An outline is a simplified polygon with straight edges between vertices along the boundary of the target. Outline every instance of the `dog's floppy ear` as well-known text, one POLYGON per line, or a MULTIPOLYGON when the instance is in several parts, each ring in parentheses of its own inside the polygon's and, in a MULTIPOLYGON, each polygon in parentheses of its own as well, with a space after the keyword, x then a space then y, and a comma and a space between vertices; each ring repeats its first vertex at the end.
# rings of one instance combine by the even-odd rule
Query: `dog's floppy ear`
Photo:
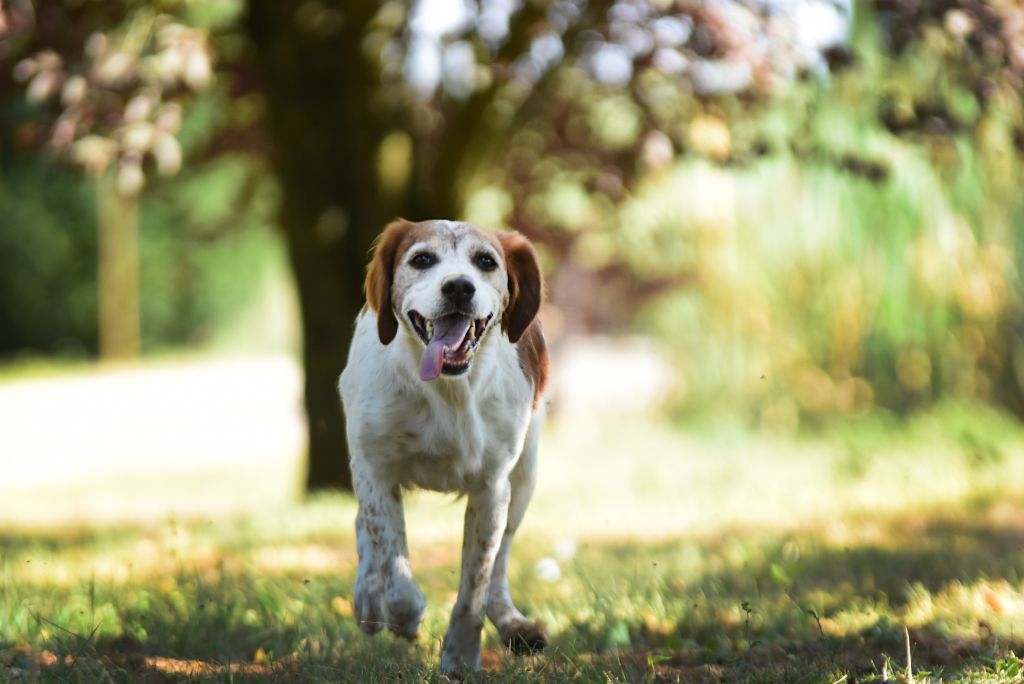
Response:
POLYGON ((367 268, 365 287, 366 300, 377 316, 378 336, 382 344, 388 345, 397 334, 398 324, 394 314, 392 302, 392 284, 397 254, 400 244, 413 224, 405 219, 396 219, 385 228, 375 241, 373 249, 373 257, 367 268))
POLYGON ((526 238, 517 232, 497 232, 497 237, 504 252, 508 281, 509 301, 502 316, 502 327, 512 343, 517 342, 536 317, 541 304, 543 287, 540 267, 534 249, 526 238))

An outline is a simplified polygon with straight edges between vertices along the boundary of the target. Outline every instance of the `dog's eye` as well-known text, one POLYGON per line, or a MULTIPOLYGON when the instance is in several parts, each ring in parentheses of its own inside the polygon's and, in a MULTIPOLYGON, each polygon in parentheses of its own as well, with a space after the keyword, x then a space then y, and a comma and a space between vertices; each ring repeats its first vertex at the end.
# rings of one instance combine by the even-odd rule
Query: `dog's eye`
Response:
POLYGON ((474 257, 474 264, 483 271, 487 272, 495 270, 498 265, 495 259, 489 254, 485 252, 481 252, 474 257))
POLYGON ((409 262, 411 266, 419 270, 424 270, 434 265, 438 261, 435 255, 429 252, 420 252, 412 257, 409 262))

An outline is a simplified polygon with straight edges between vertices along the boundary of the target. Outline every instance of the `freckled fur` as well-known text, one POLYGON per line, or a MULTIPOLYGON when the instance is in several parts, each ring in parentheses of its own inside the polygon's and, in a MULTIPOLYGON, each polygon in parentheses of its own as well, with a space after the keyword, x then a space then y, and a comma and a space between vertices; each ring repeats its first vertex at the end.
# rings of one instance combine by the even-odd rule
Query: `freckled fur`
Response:
POLYGON ((538 434, 543 417, 541 398, 547 378, 547 351, 536 316, 543 289, 535 254, 526 239, 516 233, 485 233, 465 223, 442 221, 415 223, 399 220, 387 226, 378 241, 366 278, 367 305, 359 315, 346 367, 338 384, 344 402, 354 485, 360 503, 356 526, 359 561, 354 600, 356 618, 363 630, 371 634, 386 626, 398 635, 414 639, 425 608, 425 599, 413 580, 406 541, 401 490, 416 487, 467 495, 460 588, 442 648, 441 667, 446 673, 479 668, 481 632, 484 614, 495 624, 505 643, 517 653, 541 650, 547 642, 542 626, 528 621, 511 601, 507 572, 512 538, 522 520, 535 483, 538 434), (431 319, 445 310, 439 287, 449 277, 469 277, 475 285, 473 318, 492 317, 467 373, 423 382, 417 372, 424 345, 408 323, 409 309, 431 319), (407 263, 414 252, 428 249, 440 258, 430 269, 418 270, 407 263), (488 273, 474 266, 473 257, 483 251, 493 255, 500 267, 488 273))

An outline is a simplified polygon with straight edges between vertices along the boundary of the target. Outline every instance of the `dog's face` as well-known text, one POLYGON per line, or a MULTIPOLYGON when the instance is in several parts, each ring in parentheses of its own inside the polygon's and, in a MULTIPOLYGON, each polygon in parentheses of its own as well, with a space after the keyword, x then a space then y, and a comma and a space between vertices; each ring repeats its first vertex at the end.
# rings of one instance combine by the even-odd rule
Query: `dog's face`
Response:
POLYGON ((432 380, 442 375, 461 375, 470 369, 475 354, 498 323, 512 342, 516 342, 536 316, 541 296, 541 277, 535 254, 527 241, 518 233, 486 233, 466 223, 446 221, 428 221, 417 223, 400 220, 388 225, 378 240, 366 279, 367 300, 377 313, 379 339, 384 344, 389 344, 401 328, 411 335, 423 348, 419 374, 423 380, 432 380))

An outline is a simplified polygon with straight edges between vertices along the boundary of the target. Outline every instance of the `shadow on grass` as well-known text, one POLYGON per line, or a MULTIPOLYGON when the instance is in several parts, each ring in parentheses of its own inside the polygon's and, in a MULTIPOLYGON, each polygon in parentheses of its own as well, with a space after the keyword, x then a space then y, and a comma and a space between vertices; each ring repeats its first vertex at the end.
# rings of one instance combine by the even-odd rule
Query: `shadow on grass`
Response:
POLYGON ((87 551, 137 538, 139 533, 137 528, 123 526, 100 531, 88 529, 69 531, 15 532, 5 532, 0 529, 0 554, 6 555, 30 556, 33 552, 49 554, 61 552, 87 551))
POLYGON ((896 605, 901 605, 913 598, 913 593, 905 591, 909 585, 916 584, 931 592, 943 589, 951 582, 973 583, 979 580, 1005 579, 1017 583, 1024 574, 1024 524, 982 523, 967 521, 937 521, 908 529, 904 539, 885 545, 870 545, 818 553, 799 562, 799 579, 803 590, 835 591, 835 577, 847 576, 853 583, 853 590, 859 593, 883 594, 896 605))

